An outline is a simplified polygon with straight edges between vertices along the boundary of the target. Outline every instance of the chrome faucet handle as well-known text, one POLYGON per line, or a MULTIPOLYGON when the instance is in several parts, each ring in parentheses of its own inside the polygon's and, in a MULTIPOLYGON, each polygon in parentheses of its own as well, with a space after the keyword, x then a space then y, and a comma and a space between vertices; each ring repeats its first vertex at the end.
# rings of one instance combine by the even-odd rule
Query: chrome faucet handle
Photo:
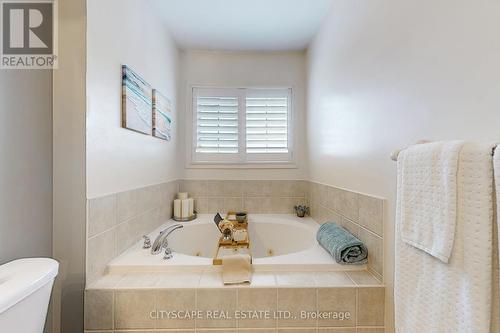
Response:
POLYGON ((164 248, 168 247, 168 243, 167 238, 171 233, 180 228, 183 228, 183 225, 179 224, 173 224, 175 225, 171 225, 160 232, 160 233, 156 238, 151 248, 151 254, 156 255, 160 253, 161 253, 164 248))
POLYGON ((165 250, 165 253, 163 259, 165 260, 169 260, 173 258, 173 254, 171 249, 167 247, 165 250))
POLYGON ((145 235, 143 237, 144 240, 143 249, 147 249, 151 248, 151 241, 149 237, 145 235))

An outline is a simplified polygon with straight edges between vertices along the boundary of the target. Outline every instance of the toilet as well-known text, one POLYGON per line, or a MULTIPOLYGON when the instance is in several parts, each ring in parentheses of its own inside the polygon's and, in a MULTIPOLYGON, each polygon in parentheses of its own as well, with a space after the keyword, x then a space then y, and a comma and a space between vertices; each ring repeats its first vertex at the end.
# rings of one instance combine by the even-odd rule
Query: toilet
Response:
POLYGON ((24 259, 15 260, 0 266, 0 332, 6 332, 39 333, 43 332, 53 284, 58 272, 59 263, 51 258, 28 258, 24 259))

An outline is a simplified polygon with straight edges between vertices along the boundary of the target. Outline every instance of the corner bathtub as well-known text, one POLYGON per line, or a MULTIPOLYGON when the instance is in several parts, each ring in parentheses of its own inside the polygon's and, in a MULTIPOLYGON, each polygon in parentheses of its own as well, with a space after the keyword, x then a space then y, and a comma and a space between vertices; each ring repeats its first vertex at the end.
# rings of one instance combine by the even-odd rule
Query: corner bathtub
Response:
MULTIPOLYGON (((281 214, 249 214, 249 228, 254 271, 337 271, 360 270, 366 269, 366 265, 338 265, 334 260, 316 241, 316 235, 319 225, 311 218, 299 218, 293 215, 281 214)), ((157 272, 183 271, 198 272, 210 270, 219 271, 221 266, 212 266, 212 260, 215 253, 220 233, 214 223, 212 214, 200 214, 195 221, 181 223, 184 227, 173 232, 168 238, 169 247, 173 250, 174 256, 169 260, 163 260, 163 253, 156 255, 152 255, 149 249, 142 249, 142 241, 135 244, 108 264, 108 273, 157 272)), ((179 222, 170 220, 148 235, 153 243, 160 231, 171 225, 179 222)))

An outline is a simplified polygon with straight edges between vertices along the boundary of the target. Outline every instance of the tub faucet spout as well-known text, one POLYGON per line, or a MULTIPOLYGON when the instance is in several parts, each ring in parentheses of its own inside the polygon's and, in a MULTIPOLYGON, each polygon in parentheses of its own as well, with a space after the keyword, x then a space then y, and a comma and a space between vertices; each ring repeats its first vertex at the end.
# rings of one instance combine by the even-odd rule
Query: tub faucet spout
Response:
POLYGON ((168 236, 173 232, 178 229, 183 228, 183 225, 179 224, 174 224, 162 230, 155 240, 151 248, 151 254, 155 255, 161 253, 163 249, 167 248, 168 246, 168 236))

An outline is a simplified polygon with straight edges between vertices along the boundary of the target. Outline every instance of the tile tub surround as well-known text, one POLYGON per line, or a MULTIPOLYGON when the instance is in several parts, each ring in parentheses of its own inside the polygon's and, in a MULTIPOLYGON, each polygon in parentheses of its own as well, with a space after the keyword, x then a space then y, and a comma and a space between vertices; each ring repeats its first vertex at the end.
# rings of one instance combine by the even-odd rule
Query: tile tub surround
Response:
POLYGON ((230 286, 222 287, 219 276, 210 278, 210 282, 201 283, 203 274, 195 274, 199 280, 171 274, 164 274, 125 276, 105 276, 88 288, 85 295, 85 332, 116 332, 132 330, 143 332, 293 332, 355 332, 360 329, 364 332, 384 332, 384 288, 368 271, 358 271, 354 279, 350 272, 336 272, 308 273, 312 284, 301 283, 302 279, 297 279, 297 284, 293 286, 279 283, 281 275, 290 275, 295 273, 261 273, 254 281, 250 286, 230 286), (197 310, 201 311, 200 316, 196 318, 175 319, 166 317, 155 319, 150 318, 151 311, 185 311, 197 310), (311 314, 317 311, 331 316, 344 315, 344 319, 324 318, 311 318, 311 314), (228 318, 207 318, 209 312, 218 310, 227 312, 228 318), (255 314, 258 310, 263 317, 258 318, 237 318, 237 313, 255 314), (180 280, 184 281, 170 286, 165 281, 180 280), (309 311, 308 318, 302 316, 300 311, 309 311))
POLYGON ((172 216, 172 201, 178 191, 187 191, 195 200, 196 209, 201 213, 224 212, 230 210, 246 210, 252 213, 293 213, 293 205, 307 203, 311 208, 312 217, 320 224, 331 220, 340 222, 343 226, 366 243, 369 249, 369 268, 382 280, 383 252, 383 200, 321 184, 302 180, 189 180, 185 179, 88 200, 87 283, 90 283, 102 275, 108 262, 140 239, 145 234, 153 230, 172 216))
POLYGON ((308 182, 307 200, 311 210, 311 217, 319 223, 334 221, 340 224, 354 235, 364 242, 368 249, 369 254, 368 263, 369 269, 376 274, 380 280, 383 276, 383 234, 384 212, 384 200, 379 198, 358 193, 314 182, 308 182))
POLYGON ((288 214, 294 213, 293 206, 300 204, 305 204, 308 190, 308 182, 303 180, 185 180, 180 180, 180 190, 183 192, 188 192, 195 200, 196 209, 198 213, 214 213, 219 212, 245 210, 251 213, 288 214))
POLYGON ((369 249, 369 267, 381 280, 383 276, 383 241, 384 199, 362 194, 314 182, 301 180, 189 180, 185 179, 180 181, 180 190, 187 192, 195 199, 195 205, 198 213, 209 213, 224 212, 230 210, 245 210, 251 213, 294 213, 293 206, 299 204, 308 204, 311 209, 311 217, 319 223, 330 221, 336 221, 364 242, 369 249))
POLYGON ((173 181, 165 183, 141 188, 92 199, 87 201, 87 257, 86 280, 88 285, 103 275, 105 271, 107 263, 139 240, 143 235, 152 231, 172 216, 172 202, 179 189, 179 181, 173 181))

